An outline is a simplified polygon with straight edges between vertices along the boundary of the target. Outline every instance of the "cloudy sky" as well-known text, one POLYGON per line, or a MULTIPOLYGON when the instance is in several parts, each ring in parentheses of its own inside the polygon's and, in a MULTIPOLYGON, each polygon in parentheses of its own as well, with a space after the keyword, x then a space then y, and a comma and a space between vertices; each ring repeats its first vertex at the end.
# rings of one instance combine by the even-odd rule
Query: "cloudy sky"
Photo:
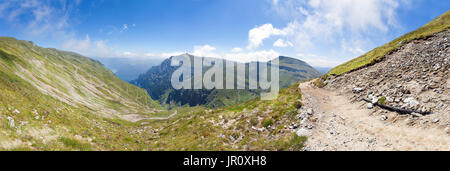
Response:
POLYGON ((92 57, 164 58, 186 52, 199 56, 220 57, 240 61, 246 61, 282 55, 302 59, 315 66, 328 67, 334 66, 367 52, 423 25, 450 9, 450 1, 444 0, 147 0, 0 0, 0 36, 7 36, 25 40, 30 40, 41 46, 73 51, 92 57))

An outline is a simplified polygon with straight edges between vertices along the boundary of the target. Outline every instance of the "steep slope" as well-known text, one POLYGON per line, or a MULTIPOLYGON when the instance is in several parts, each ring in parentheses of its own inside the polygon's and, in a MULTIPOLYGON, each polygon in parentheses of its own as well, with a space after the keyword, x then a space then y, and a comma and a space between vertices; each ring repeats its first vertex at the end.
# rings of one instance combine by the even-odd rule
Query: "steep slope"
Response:
POLYGON ((116 77, 100 63, 91 59, 69 52, 64 52, 53 49, 47 49, 36 46, 30 42, 16 40, 12 38, 0 38, 0 50, 2 58, 2 68, 3 72, 9 72, 19 77, 36 88, 43 93, 51 96, 61 101, 76 107, 85 107, 102 115, 111 117, 115 115, 131 113, 144 113, 157 106, 153 102, 146 94, 145 91, 120 80, 116 77))
POLYGON ((430 150, 446 150, 450 149, 448 142, 450 131, 450 40, 450 12, 446 13, 422 27, 366 54, 333 69, 325 76, 315 81, 314 85, 324 88, 319 90, 309 87, 305 82, 302 89, 304 97, 311 97, 305 102, 315 106, 321 113, 316 117, 317 122, 307 144, 307 148, 313 150, 430 150))
POLYGON ((88 150, 139 149, 144 148, 138 144, 127 142, 133 139, 127 132, 134 129, 130 126, 135 124, 124 121, 120 118, 132 120, 136 117, 145 117, 159 109, 158 103, 154 103, 144 90, 129 84, 117 78, 108 70, 103 67, 100 63, 73 53, 38 47, 30 42, 2 37, 0 41, 0 150, 88 150))
MULTIPOLYGON (((201 105, 205 105, 209 107, 217 107, 228 106, 244 102, 258 97, 261 90, 251 90, 247 89, 243 90, 216 90, 218 89, 208 90, 204 89, 198 90, 174 90, 171 85, 170 80, 172 73, 180 67, 170 67, 171 58, 164 60, 160 66, 152 67, 147 73, 143 74, 136 80, 132 82, 134 84, 147 90, 153 99, 158 99, 162 103, 183 105, 187 104, 191 106, 201 105)), ((284 88, 301 80, 306 80, 318 77, 322 74, 303 61, 287 57, 279 57, 280 67, 280 88, 284 88)), ((190 56, 191 60, 200 57, 190 56)), ((248 72, 248 67, 249 63, 245 63, 248 72)), ((208 68, 204 67, 203 72, 205 72, 208 68)), ((223 63, 227 63, 225 59, 223 63)))

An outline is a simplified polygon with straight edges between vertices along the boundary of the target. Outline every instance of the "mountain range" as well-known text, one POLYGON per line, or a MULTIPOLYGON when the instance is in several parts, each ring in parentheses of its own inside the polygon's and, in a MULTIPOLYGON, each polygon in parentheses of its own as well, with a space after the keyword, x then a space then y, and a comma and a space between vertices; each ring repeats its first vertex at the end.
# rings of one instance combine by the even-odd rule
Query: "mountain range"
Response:
MULTIPOLYGON (((170 65, 172 57, 153 67, 133 81, 133 85, 120 79, 100 62, 72 52, 40 47, 31 42, 8 37, 0 37, 0 150, 149 150, 356 150, 449 150, 449 102, 450 82, 449 78, 450 58, 450 13, 446 12, 429 23, 363 55, 332 69, 326 74, 317 79, 322 74, 303 61, 283 56, 278 57, 280 72, 279 78, 281 89, 279 95, 273 100, 258 100, 260 89, 250 90, 176 90, 170 85, 171 76, 179 67, 170 65)), ((201 58, 186 54, 192 60, 201 58)), ((203 71, 210 69, 206 66, 203 71)))
MULTIPOLYGON (((171 61, 174 56, 163 61, 160 66, 155 66, 145 73, 140 75, 138 79, 130 82, 138 86, 146 89, 153 99, 158 100, 163 104, 175 104, 179 106, 187 105, 192 106, 201 105, 205 105, 209 107, 222 107, 244 102, 258 97, 261 90, 252 90, 248 88, 241 90, 231 89, 233 90, 219 89, 214 89, 210 90, 206 89, 195 90, 191 89, 187 89, 175 90, 172 86, 170 81, 172 74, 181 66, 171 66, 171 61)), ((280 88, 285 88, 299 81, 318 77, 322 74, 303 61, 289 57, 279 56, 279 81, 280 88)), ((187 54, 185 55, 189 56, 192 61, 196 58, 196 60, 205 60, 208 58, 202 58, 187 54)), ((247 76, 250 63, 245 63, 247 76)), ((203 67, 203 74, 209 67, 203 67)), ((223 60, 224 65, 225 64, 231 61, 223 60)), ((224 68, 224 74, 227 71, 224 68)), ((236 64, 237 66, 237 62, 231 62, 236 64)), ((224 75, 224 83, 225 81, 225 74, 224 75)), ((238 73, 234 73, 235 76, 238 73)), ((246 81, 248 82, 248 77, 246 81)))
POLYGON ((117 77, 125 81, 129 82, 137 79, 140 74, 144 73, 150 69, 151 67, 159 65, 164 59, 152 58, 140 58, 112 57, 106 58, 104 57, 93 57, 92 59, 96 60, 100 62, 107 68, 113 72, 117 77))

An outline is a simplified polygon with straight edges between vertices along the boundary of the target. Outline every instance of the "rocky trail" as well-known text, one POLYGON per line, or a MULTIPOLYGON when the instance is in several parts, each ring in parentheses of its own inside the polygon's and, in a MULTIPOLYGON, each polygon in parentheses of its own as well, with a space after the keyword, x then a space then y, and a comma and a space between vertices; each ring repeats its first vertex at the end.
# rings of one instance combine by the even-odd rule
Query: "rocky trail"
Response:
POLYGON ((383 117, 373 115, 373 110, 367 108, 365 102, 350 102, 351 94, 340 94, 340 92, 317 88, 312 85, 312 81, 301 83, 299 87, 303 95, 303 107, 314 111, 312 115, 308 119, 311 124, 310 129, 301 128, 297 133, 310 135, 306 143, 305 150, 312 151, 333 150, 358 151, 399 150, 450 150, 450 137, 445 130, 436 128, 423 128, 411 127, 405 122, 393 122, 383 117))

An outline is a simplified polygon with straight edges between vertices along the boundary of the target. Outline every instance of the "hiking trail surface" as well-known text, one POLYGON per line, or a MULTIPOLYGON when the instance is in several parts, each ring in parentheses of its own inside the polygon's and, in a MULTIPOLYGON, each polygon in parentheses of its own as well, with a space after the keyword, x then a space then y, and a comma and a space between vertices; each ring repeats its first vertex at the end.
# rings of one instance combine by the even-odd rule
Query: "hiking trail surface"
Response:
POLYGON ((310 108, 314 110, 313 127, 306 143, 305 150, 310 151, 320 151, 324 150, 329 151, 367 151, 390 150, 450 150, 450 137, 444 130, 435 128, 417 128, 409 126, 404 122, 391 122, 377 116, 372 115, 373 111, 365 107, 366 103, 362 102, 358 102, 352 103, 349 99, 351 94, 342 94, 337 91, 314 87, 313 81, 301 83, 299 86, 303 96, 304 108, 310 108))

